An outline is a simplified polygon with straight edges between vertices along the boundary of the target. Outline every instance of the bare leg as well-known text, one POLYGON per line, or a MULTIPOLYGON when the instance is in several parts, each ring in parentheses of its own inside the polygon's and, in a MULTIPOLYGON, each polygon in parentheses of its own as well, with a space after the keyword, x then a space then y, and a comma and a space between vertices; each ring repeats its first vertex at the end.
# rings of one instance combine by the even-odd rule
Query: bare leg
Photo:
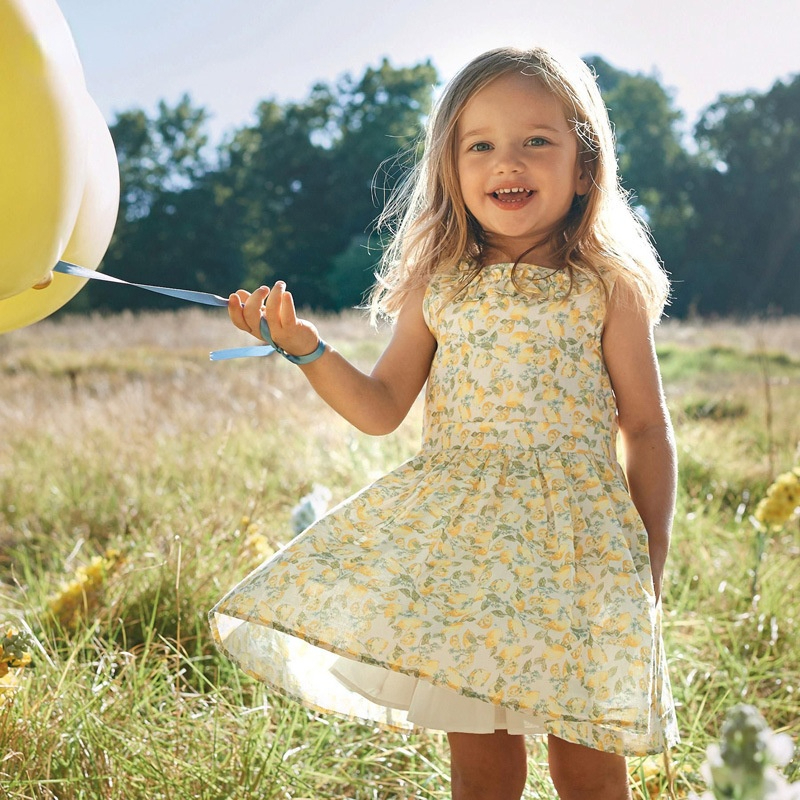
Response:
POLYGON ((561 800, 631 800, 626 761, 624 757, 599 751, 563 740, 551 735, 548 739, 548 754, 551 777, 561 800))
POLYGON ((451 788, 453 800, 520 800, 527 777, 527 753, 523 735, 509 735, 506 731, 496 731, 490 734, 448 733, 451 752, 451 788))

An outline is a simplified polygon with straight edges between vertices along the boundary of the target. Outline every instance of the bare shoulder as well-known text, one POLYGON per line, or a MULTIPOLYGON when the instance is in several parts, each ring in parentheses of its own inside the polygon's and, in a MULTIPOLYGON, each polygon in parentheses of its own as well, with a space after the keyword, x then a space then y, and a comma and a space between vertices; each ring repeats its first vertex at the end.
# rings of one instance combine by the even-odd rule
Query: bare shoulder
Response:
POLYGON ((424 338, 428 337, 433 338, 425 320, 424 305, 427 286, 421 286, 412 290, 405 300, 395 322, 395 332, 401 328, 424 338))

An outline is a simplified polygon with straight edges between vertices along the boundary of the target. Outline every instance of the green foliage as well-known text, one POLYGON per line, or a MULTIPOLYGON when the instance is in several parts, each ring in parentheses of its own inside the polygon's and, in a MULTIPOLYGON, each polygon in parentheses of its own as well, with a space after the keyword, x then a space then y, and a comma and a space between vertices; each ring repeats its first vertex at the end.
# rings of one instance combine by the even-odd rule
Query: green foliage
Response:
POLYGON ((744 402, 727 398, 715 398, 703 397, 691 399, 683 404, 683 414, 690 419, 706 419, 713 420, 734 419, 746 416, 748 409, 744 402))
MULTIPOLYGON (((121 192, 120 213, 115 233, 101 268, 114 276, 140 283, 182 286, 226 294, 241 276, 242 258, 236 246, 225 194, 220 190, 206 131, 208 115, 204 109, 194 107, 189 97, 185 95, 174 108, 160 102, 156 116, 150 120, 141 109, 121 113, 111 128, 120 166, 121 192)), ((68 310, 140 308, 174 308, 180 302, 162 296, 140 293, 134 298, 105 283, 91 282, 68 310)))
POLYGON ((334 257, 329 278, 331 296, 336 307, 342 308, 362 306, 367 294, 374 281, 374 275, 380 256, 380 251, 374 243, 370 244, 368 236, 358 236, 353 238, 346 250, 334 257))
POLYGON ((626 72, 615 68, 598 55, 585 59, 595 73, 615 130, 618 159, 625 186, 630 189, 652 215, 647 197, 656 200, 670 189, 669 176, 687 157, 680 139, 680 126, 683 116, 674 106, 673 98, 656 77, 626 72))
POLYGON ((737 348, 725 345, 715 345, 704 347, 692 347, 667 345, 658 347, 658 356, 663 378, 667 381, 696 376, 716 376, 749 373, 755 375, 768 370, 770 374, 796 377, 800 376, 800 362, 786 353, 776 352, 747 352, 737 348))
POLYGON ((120 165, 121 195, 121 208, 123 219, 130 220, 146 216, 159 196, 188 188, 208 171, 209 163, 203 151, 209 141, 204 129, 209 116, 204 109, 194 108, 188 95, 184 95, 175 107, 169 107, 163 100, 159 103, 157 116, 150 120, 140 108, 120 113, 110 129, 120 165))
POLYGON ((759 310, 794 313, 800 308, 800 283, 797 279, 797 265, 800 260, 800 169, 796 156, 800 143, 800 74, 785 82, 779 81, 765 94, 750 93, 722 97, 705 111, 694 132, 704 166, 693 189, 697 216, 687 231, 687 258, 675 273, 684 283, 684 302, 700 313, 752 312, 759 310))
MULTIPOLYGON (((257 105, 254 123, 243 127, 215 149, 209 146, 206 127, 209 114, 185 96, 173 108, 162 102, 152 118, 139 108, 121 112, 111 127, 120 165, 122 196, 118 227, 102 267, 111 274, 139 282, 178 285, 224 295, 239 287, 286 280, 302 305, 335 311, 357 302, 382 251, 372 227, 389 194, 406 175, 421 147, 420 135, 438 78, 431 62, 397 68, 385 60, 356 77, 348 74, 334 84, 317 83, 304 100, 281 103, 267 98, 257 105), (374 258, 357 250, 366 237, 375 248, 374 258)), ((585 59, 595 71, 615 129, 623 185, 651 231, 664 263, 674 280, 673 315, 767 311, 800 313, 800 287, 795 270, 800 257, 800 172, 795 155, 800 147, 800 75, 776 83, 768 92, 722 96, 704 112, 691 137, 680 112, 658 76, 622 71, 596 55, 585 59)), ((127 291, 107 284, 92 284, 69 305, 67 312, 131 307, 172 308, 179 301, 127 291)))
POLYGON ((398 153, 409 148, 417 137, 423 116, 428 112, 436 74, 429 62, 410 68, 394 68, 385 59, 378 69, 368 69, 359 81, 348 75, 335 86, 317 84, 305 102, 280 105, 270 100, 259 105, 257 124, 238 132, 228 147, 220 181, 231 188, 231 201, 236 207, 245 272, 242 281, 251 286, 283 278, 294 289, 301 302, 317 308, 338 309, 352 302, 354 293, 360 294, 365 282, 360 274, 349 278, 341 274, 343 259, 359 273, 363 262, 352 249, 367 236, 378 211, 375 195, 390 192, 404 171, 395 161, 398 153), (375 172, 385 164, 378 179, 375 172))
POLYGON ((675 108, 673 96, 661 84, 657 76, 626 72, 615 68, 597 55, 586 61, 594 69, 615 130, 618 157, 623 186, 631 193, 633 202, 650 226, 659 252, 668 270, 683 260, 685 252, 685 229, 695 210, 691 189, 696 163, 684 145, 682 128, 683 114, 675 108))

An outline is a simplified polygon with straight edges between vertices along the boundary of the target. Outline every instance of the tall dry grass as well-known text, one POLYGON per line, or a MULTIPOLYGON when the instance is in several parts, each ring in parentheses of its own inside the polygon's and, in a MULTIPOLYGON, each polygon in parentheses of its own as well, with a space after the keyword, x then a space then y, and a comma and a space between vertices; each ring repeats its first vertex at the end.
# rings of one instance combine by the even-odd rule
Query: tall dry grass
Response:
MULTIPOLYGON (((210 364, 207 351, 248 341, 228 325, 223 312, 194 311, 51 320, 0 337, 0 622, 18 620, 36 635, 35 666, 21 671, 19 688, 0 710, 0 798, 443 798, 448 796, 446 749, 437 734, 401 737, 329 717, 318 719, 241 676, 211 645, 204 616, 211 604, 269 550, 289 538, 291 508, 315 484, 328 485, 336 502, 415 452, 419 436, 420 404, 395 435, 375 439, 352 430, 312 393, 298 369, 273 358, 210 364), (54 619, 50 603, 84 576, 97 573, 96 583, 79 591, 74 622, 54 619)), ((657 332, 682 463, 680 496, 665 596, 667 645, 684 742, 674 754, 678 795, 699 786, 699 765, 727 707, 742 699, 756 703, 773 727, 797 734, 800 727, 800 569, 800 532, 796 523, 767 537, 764 561, 757 561, 755 530, 747 518, 776 472, 795 464, 800 428, 800 321, 775 320, 769 323, 667 323, 657 332)), ((373 332, 359 314, 318 319, 327 340, 366 368, 387 341, 388 331, 373 332)), ((552 797, 541 748, 532 743, 528 797, 552 797)), ((664 774, 655 774, 649 787, 660 793, 664 774)))

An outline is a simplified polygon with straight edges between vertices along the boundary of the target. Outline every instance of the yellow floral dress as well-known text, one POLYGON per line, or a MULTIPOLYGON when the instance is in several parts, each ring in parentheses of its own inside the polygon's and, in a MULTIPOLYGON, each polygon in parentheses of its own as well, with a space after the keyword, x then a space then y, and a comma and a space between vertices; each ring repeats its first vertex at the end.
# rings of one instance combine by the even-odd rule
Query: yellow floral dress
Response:
POLYGON ((615 452, 616 408, 601 349, 606 297, 598 285, 580 279, 566 301, 567 275, 522 264, 515 287, 509 263, 488 267, 453 300, 455 274, 436 275, 426 293, 423 314, 438 343, 426 391, 423 443, 420 453, 332 510, 239 583, 214 608, 209 616, 218 645, 247 672, 310 706, 398 728, 418 726, 452 731, 550 734, 597 749, 631 756, 661 751, 678 739, 661 635, 661 607, 655 601, 645 530, 630 498, 615 452))

